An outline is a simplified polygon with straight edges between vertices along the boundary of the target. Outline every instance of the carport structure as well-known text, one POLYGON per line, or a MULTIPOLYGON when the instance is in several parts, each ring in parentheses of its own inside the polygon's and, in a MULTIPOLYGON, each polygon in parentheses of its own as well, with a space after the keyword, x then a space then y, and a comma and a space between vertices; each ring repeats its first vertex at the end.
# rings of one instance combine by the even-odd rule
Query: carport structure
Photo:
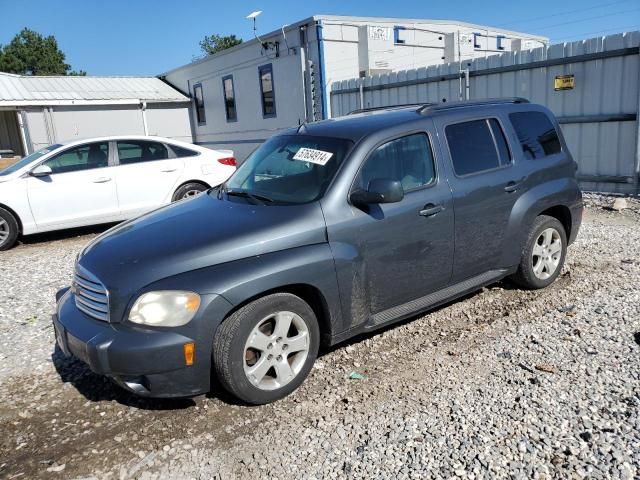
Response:
POLYGON ((50 144, 84 138, 113 135, 157 135, 191 142, 192 138, 189 110, 190 99, 158 78, 152 77, 26 76, 0 73, 0 155, 5 156, 23 156, 50 144))

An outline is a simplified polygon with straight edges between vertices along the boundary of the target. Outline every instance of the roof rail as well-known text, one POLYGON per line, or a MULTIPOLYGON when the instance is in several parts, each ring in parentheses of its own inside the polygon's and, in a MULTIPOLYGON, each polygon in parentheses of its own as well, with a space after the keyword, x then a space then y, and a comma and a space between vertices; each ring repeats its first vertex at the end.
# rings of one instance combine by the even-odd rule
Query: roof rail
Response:
POLYGON ((408 104, 399 104, 383 106, 368 107, 357 109, 351 111, 346 115, 352 115, 362 113, 378 111, 383 110, 402 109, 403 108, 416 107, 420 109, 426 107, 436 104, 426 103, 410 103, 408 104))
POLYGON ((456 101, 456 102, 432 104, 428 104, 418 109, 418 113, 425 114, 432 111, 436 111, 459 108, 488 105, 512 104, 529 103, 529 100, 521 97, 507 97, 505 98, 493 98, 477 100, 456 101))

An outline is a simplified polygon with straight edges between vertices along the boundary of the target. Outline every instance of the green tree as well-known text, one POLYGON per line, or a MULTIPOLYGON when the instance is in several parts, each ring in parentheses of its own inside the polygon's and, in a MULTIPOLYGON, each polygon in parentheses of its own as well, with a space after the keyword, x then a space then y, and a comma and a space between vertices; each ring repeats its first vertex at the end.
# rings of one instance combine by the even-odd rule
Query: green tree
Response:
POLYGON ((29 29, 25 28, 14 37, 9 44, 0 47, 0 71, 10 73, 26 75, 87 75, 84 71, 71 71, 71 66, 65 63, 65 54, 59 49, 56 39, 52 36, 45 37, 39 33, 29 29))
POLYGON ((209 36, 205 36, 203 40, 200 43, 201 50, 207 55, 212 55, 218 52, 240 44, 244 41, 234 35, 224 36, 213 34, 209 36))

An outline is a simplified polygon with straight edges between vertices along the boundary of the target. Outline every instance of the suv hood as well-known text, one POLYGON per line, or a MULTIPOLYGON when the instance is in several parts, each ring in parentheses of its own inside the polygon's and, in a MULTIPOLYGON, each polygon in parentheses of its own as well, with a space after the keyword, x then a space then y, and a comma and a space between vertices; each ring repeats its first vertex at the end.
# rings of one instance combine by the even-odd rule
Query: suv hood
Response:
POLYGON ((189 271, 277 251, 326 241, 326 229, 323 215, 319 203, 294 206, 273 206, 253 205, 238 201, 221 200, 206 193, 189 200, 178 202, 112 228, 89 244, 81 254, 79 263, 99 278, 111 293, 119 296, 130 295, 147 285, 158 280, 189 271))

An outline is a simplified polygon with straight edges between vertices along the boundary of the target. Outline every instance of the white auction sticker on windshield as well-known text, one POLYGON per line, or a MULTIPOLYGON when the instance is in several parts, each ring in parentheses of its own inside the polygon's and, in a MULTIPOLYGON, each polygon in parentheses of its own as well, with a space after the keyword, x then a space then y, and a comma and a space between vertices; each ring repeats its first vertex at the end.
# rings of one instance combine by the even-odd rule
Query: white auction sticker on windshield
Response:
POLYGON ((293 159, 297 160, 304 161, 324 166, 332 157, 334 153, 308 148, 303 147, 298 150, 293 159))

